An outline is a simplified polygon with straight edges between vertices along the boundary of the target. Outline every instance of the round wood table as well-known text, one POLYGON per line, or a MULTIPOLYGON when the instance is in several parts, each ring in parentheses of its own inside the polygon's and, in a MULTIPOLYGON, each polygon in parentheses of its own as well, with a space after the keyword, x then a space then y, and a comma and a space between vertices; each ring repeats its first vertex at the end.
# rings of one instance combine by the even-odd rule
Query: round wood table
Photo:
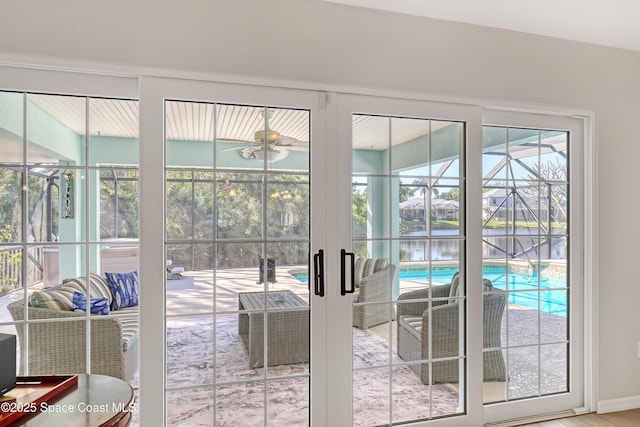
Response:
POLYGON ((20 426, 35 427, 121 427, 129 425, 132 412, 136 410, 133 401, 133 390, 128 383, 117 378, 109 376, 93 374, 78 374, 78 383, 62 393, 59 398, 52 399, 47 405, 47 410, 39 412, 30 416, 23 417, 10 424, 10 427, 20 426))

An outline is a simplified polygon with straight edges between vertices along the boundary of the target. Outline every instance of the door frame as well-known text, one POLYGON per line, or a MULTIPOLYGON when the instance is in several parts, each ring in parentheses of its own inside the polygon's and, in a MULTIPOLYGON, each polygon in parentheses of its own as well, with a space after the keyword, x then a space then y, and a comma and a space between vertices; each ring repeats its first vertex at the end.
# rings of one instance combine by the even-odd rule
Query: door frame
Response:
MULTIPOLYGON (((138 98, 140 102, 140 184, 146 190, 140 194, 140 216, 145 218, 141 227, 140 256, 141 280, 152 283, 160 283, 164 280, 162 254, 163 219, 162 188, 156 184, 163 181, 164 162, 156 144, 163 139, 163 107, 160 96, 164 89, 180 93, 180 88, 194 84, 189 73, 163 70, 129 69, 125 72, 116 66, 58 59, 25 58, 13 55, 4 55, 0 70, 3 90, 89 95, 99 95, 104 92, 117 97, 138 98), (105 77, 113 79, 109 84, 96 89, 91 82, 105 77)), ((295 87, 310 89, 320 102, 318 112, 325 115, 324 127, 312 130, 323 136, 320 141, 336 138, 337 115, 334 103, 340 90, 341 96, 348 91, 362 96, 391 97, 411 102, 417 100, 474 106, 489 111, 515 111, 533 113, 545 113, 552 116, 571 117, 581 120, 584 133, 583 205, 584 213, 583 235, 584 263, 584 408, 575 408, 576 412, 594 410, 597 402, 597 302, 598 252, 597 214, 598 208, 596 143, 595 138, 595 115, 592 111, 574 108, 537 105, 512 101, 500 101, 421 93, 363 88, 346 88, 328 85, 322 87, 334 91, 327 94, 314 90, 321 85, 293 82, 275 82, 234 76, 232 85, 243 83, 253 88, 260 87, 278 91, 288 91, 295 87)), ((158 357, 163 348, 164 330, 157 326, 163 319, 163 313, 157 307, 164 307, 164 298, 152 287, 142 286, 140 314, 141 345, 140 354, 145 360, 140 373, 140 420, 143 425, 164 425, 164 380, 158 373, 164 371, 164 356, 158 357)), ((320 168, 343 161, 323 150, 316 157, 320 168)), ((337 177, 331 177, 331 184, 315 190, 325 201, 335 187, 337 177)), ((319 316, 326 317, 326 299, 315 303, 314 312, 319 316)), ((231 81, 231 77, 222 78, 204 74, 198 76, 202 82, 231 81)), ((313 243, 325 238, 312 229, 313 251, 325 246, 313 243)), ((326 393, 315 393, 314 402, 326 403, 326 393)), ((327 425, 325 418, 313 418, 314 425, 327 425)), ((327 216, 321 219, 327 230, 332 225, 327 216)), ((323 378, 314 381, 323 391, 327 389, 319 385, 323 378)), ((315 366, 320 370, 328 370, 327 366, 315 366)))

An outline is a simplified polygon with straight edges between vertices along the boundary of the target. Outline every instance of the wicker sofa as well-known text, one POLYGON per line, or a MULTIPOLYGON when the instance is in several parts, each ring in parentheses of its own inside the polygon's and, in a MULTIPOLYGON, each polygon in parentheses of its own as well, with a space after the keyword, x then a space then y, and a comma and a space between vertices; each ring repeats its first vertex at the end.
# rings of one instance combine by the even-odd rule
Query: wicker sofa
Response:
MULTIPOLYGON (((455 277, 451 284, 431 287, 432 308, 429 308, 429 289, 422 289, 405 293, 399 296, 399 301, 416 300, 421 301, 398 303, 397 341, 398 355, 406 361, 429 360, 429 348, 428 331, 431 330, 433 347, 432 348, 431 359, 449 358, 459 356, 459 303, 456 299, 458 286, 455 277)), ((494 350, 483 351, 483 381, 506 381, 506 369, 501 348, 501 323, 506 304, 506 292, 492 286, 490 281, 484 278, 483 315, 483 348, 494 350)), ((459 383, 459 360, 453 359, 432 362, 433 383, 429 381, 429 363, 415 364, 409 366, 418 374, 424 384, 439 383, 459 383)))
POLYGON ((354 273, 355 283, 355 291, 353 295, 353 302, 357 304, 353 308, 353 326, 364 329, 393 320, 395 316, 395 312, 391 304, 391 291, 396 269, 395 265, 389 263, 388 259, 384 258, 366 258, 358 257, 355 261, 355 269, 354 273))
MULTIPOLYGON (((68 302, 62 302, 55 296, 70 289, 86 292, 86 279, 82 277, 68 280, 64 283, 49 289, 32 293, 26 302, 21 300, 10 303, 7 307, 16 325, 20 349, 28 348, 28 375, 87 373, 86 355, 87 329, 91 331, 91 372, 112 376, 129 381, 134 377, 138 369, 138 306, 128 307, 112 311, 109 316, 91 315, 90 328, 87 328, 86 313, 69 310, 68 302), (29 320, 28 334, 25 334, 25 309, 29 320), (25 336, 29 340, 25 346, 25 336), (50 301, 48 305, 43 301, 50 301)), ((104 295, 107 299, 110 290, 106 280, 95 274, 90 274, 90 295, 104 295)), ((20 374, 27 373, 24 359, 20 357, 20 374)))

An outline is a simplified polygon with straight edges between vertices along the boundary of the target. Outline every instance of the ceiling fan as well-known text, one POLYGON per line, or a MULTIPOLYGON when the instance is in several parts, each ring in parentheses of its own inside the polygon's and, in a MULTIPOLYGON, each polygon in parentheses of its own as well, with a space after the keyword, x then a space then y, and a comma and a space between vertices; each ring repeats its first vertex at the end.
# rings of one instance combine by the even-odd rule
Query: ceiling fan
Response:
POLYGON ((221 151, 226 151, 239 150, 240 155, 246 159, 256 159, 262 161, 266 160, 270 162, 278 161, 287 157, 289 153, 288 147, 293 148, 294 146, 303 147, 308 144, 295 138, 282 135, 277 131, 270 128, 269 124, 274 114, 274 109, 265 108, 261 110, 261 115, 265 122, 266 130, 264 127, 255 131, 253 141, 227 138, 218 138, 222 141, 248 142, 254 145, 243 147, 233 148, 221 151))

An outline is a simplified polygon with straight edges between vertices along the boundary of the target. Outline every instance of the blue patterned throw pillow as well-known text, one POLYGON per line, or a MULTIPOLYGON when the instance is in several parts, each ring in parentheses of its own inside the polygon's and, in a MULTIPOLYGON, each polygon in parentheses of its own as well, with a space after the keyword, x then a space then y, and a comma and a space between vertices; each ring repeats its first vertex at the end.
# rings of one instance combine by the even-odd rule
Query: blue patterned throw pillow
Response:
MULTIPOLYGON (((110 312, 109 302, 107 298, 103 297, 97 298, 90 298, 90 313, 95 314, 108 315, 110 312)), ((86 312, 86 298, 85 294, 76 291, 73 295, 73 303, 76 308, 76 311, 86 312)))
POLYGON ((115 311, 122 308, 136 306, 138 305, 138 293, 139 287, 137 270, 129 273, 105 273, 106 279, 111 289, 112 297, 111 310, 115 311))

